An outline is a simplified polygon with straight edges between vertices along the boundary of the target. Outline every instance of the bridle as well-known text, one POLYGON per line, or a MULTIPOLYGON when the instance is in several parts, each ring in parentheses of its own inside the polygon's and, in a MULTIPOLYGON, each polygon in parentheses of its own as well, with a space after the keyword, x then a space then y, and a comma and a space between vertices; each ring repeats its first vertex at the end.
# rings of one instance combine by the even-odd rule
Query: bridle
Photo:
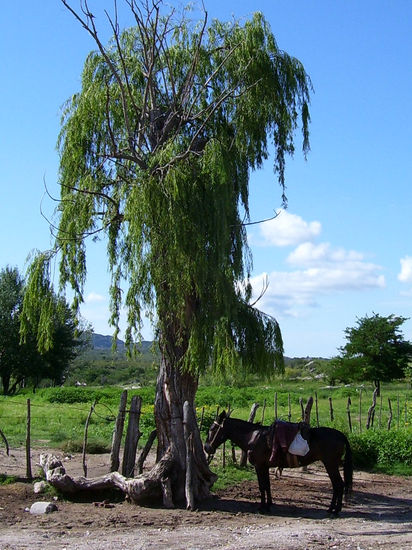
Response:
MULTIPOLYGON (((209 444, 212 449, 214 448, 214 443, 216 438, 219 433, 219 429, 218 431, 217 429, 212 439, 209 444)), ((215 420, 212 424, 212 426, 215 425, 219 427, 217 428, 223 429, 224 427, 223 423, 225 422, 220 423, 215 420)), ((213 452, 209 453, 208 460, 208 464, 212 460, 216 449, 214 449, 213 452)))

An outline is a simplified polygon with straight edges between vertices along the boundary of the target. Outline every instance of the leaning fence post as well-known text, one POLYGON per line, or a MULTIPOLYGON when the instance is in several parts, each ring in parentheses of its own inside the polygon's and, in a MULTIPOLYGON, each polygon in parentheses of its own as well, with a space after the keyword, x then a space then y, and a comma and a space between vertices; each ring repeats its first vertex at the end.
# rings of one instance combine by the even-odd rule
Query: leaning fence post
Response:
POLYGON ((120 462, 119 455, 124 426, 125 416, 126 412, 127 396, 127 390, 124 390, 121 395, 118 415, 116 421, 112 439, 112 445, 110 459, 111 464, 110 468, 110 472, 118 471, 120 462))
POLYGON ((278 396, 277 392, 275 392, 274 405, 274 420, 276 421, 278 418, 278 396))
POLYGON ((31 457, 30 441, 31 421, 31 410, 30 399, 27 399, 27 412, 26 435, 26 476, 28 480, 32 480, 31 457))
POLYGON ((122 474, 127 477, 133 477, 136 457, 137 444, 141 434, 139 430, 139 424, 142 400, 140 396, 133 396, 131 402, 129 414, 128 426, 126 435, 124 451, 122 467, 122 474))
POLYGON ((194 510, 195 506, 193 486, 193 434, 190 429, 190 405, 188 401, 185 401, 183 408, 183 420, 184 434, 186 445, 186 467, 185 486, 186 508, 189 510, 194 510))
MULTIPOLYGON (((256 414, 257 408, 258 410, 259 404, 257 403, 253 403, 252 407, 250 412, 248 421, 253 423, 256 414)), ((244 451, 242 451, 241 454, 240 466, 242 467, 246 466, 247 462, 247 453, 244 451)))
POLYGON ((137 474, 142 474, 143 472, 143 467, 144 463, 157 435, 157 431, 155 428, 150 434, 148 439, 144 447, 140 453, 137 460, 136 465, 137 474))

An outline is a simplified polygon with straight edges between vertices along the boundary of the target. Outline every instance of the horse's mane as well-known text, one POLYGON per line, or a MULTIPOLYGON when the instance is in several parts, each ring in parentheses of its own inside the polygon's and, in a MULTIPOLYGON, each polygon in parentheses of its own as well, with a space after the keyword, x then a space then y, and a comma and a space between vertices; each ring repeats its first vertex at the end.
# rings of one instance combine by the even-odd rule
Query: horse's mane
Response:
POLYGON ((245 428, 246 428, 263 431, 263 430, 267 430, 271 427, 267 426, 263 426, 261 422, 251 422, 236 418, 234 418, 230 417, 230 420, 234 423, 241 425, 245 428))

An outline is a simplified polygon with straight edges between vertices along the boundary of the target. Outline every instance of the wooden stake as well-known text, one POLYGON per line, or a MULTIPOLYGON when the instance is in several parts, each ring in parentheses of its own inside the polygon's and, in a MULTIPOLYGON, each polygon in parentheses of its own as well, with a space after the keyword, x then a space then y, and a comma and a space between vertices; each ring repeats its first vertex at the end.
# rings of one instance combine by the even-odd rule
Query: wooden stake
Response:
POLYGON ((388 399, 389 411, 389 415, 387 427, 388 431, 389 431, 391 427, 392 417, 393 416, 392 411, 391 401, 389 397, 388 399))
POLYGON ((316 419, 317 427, 319 427, 319 416, 318 403, 318 399, 317 392, 315 392, 315 401, 316 419))
POLYGON ((349 428, 350 433, 352 433, 352 428, 351 415, 350 411, 351 399, 352 398, 348 397, 347 404, 347 412, 349 428))
POLYGON ((26 477, 28 480, 32 480, 31 457, 31 448, 30 450, 31 442, 30 440, 31 436, 30 432, 31 430, 31 410, 30 399, 27 399, 27 412, 26 435, 26 477))
POLYGON ((127 429, 122 466, 122 474, 127 477, 134 477, 134 470, 138 440, 140 439, 141 434, 139 430, 139 424, 142 401, 141 396, 133 396, 131 402, 129 414, 128 428, 127 429))
POLYGON ((137 472, 139 475, 143 473, 143 466, 149 452, 152 446, 157 435, 157 431, 155 428, 150 434, 145 446, 144 447, 140 453, 137 460, 136 467, 137 472))
POLYGON ((110 472, 118 471, 120 463, 119 455, 124 426, 125 417, 126 413, 127 395, 127 390, 124 390, 121 395, 118 414, 116 421, 112 439, 112 446, 110 458, 111 465, 110 468, 110 472))
POLYGON ((277 392, 275 392, 274 405, 274 420, 276 421, 278 418, 278 396, 277 392))
POLYGON ((359 428, 360 434, 362 431, 362 389, 360 389, 359 398, 359 428))
POLYGON ((288 420, 290 423, 292 415, 291 408, 291 397, 289 392, 288 395, 288 420))
POLYGON ((311 411, 313 404, 313 398, 314 397, 310 396, 306 404, 303 416, 303 421, 308 424, 310 425, 310 421, 311 411))
POLYGON ((329 401, 330 415, 330 419, 332 423, 334 420, 334 414, 332 401, 332 397, 329 397, 329 401))
MULTIPOLYGON (((259 404, 257 403, 253 403, 252 407, 250 412, 248 422, 253 422, 255 418, 256 412, 259 406, 259 404)), ((247 454, 244 450, 241 453, 240 465, 241 467, 245 467, 247 463, 247 454)))
POLYGON ((189 510, 194 510, 195 506, 193 482, 193 434, 190 430, 190 420, 191 414, 189 401, 185 401, 183 408, 183 420, 184 434, 186 445, 186 467, 185 486, 186 508, 189 510))
POLYGON ((86 452, 87 448, 88 428, 91 416, 94 410, 96 404, 95 400, 93 404, 91 407, 88 415, 86 420, 84 432, 83 449, 82 456, 82 460, 84 476, 85 477, 87 478, 87 473, 86 452))

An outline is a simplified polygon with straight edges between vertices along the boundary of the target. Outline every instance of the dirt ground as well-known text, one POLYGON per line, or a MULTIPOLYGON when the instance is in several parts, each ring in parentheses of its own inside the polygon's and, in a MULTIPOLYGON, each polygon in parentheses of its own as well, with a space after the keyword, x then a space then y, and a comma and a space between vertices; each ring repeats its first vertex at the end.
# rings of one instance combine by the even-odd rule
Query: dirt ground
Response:
MULTIPOLYGON (((30 549, 77 550, 163 550, 167 549, 186 550, 233 550, 272 549, 287 550, 320 549, 325 550, 412 549, 412 478, 401 478, 355 472, 353 496, 338 518, 329 519, 326 512, 331 496, 330 481, 320 464, 311 466, 307 472, 285 469, 279 481, 272 475, 272 492, 275 504, 270 515, 258 515, 257 508, 259 494, 256 482, 247 482, 221 492, 194 512, 178 509, 173 510, 145 508, 122 502, 113 502, 106 507, 90 502, 57 501, 58 512, 40 516, 31 515, 27 510, 33 502, 51 499, 43 495, 35 495, 31 484, 21 482, 0 487, 0 550, 30 549)), ((24 451, 12 449, 10 458, 0 449, 0 473, 23 476, 25 472, 24 451)), ((108 472, 109 456, 105 455, 88 456, 88 476, 94 477, 108 472)), ((81 456, 75 455, 65 460, 67 473, 73 476, 82 475, 81 456)), ((40 453, 33 451, 33 474, 40 453)))

